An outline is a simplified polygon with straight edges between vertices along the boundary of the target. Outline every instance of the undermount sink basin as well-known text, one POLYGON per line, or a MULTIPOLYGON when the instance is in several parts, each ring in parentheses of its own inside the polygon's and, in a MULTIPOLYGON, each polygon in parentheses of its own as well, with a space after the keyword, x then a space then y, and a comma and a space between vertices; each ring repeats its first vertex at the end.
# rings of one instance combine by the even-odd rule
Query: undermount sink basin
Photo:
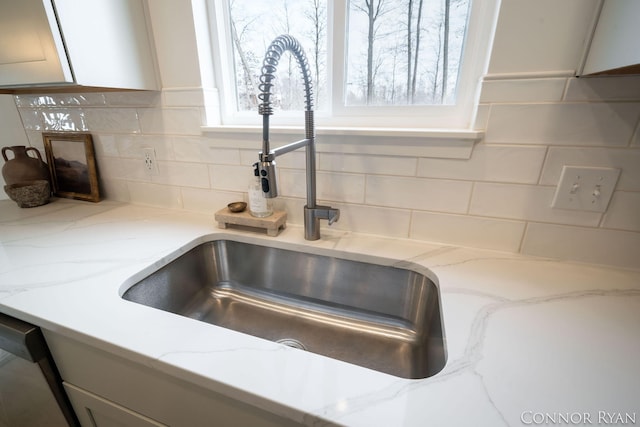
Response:
POLYGON ((400 377, 413 379, 431 377, 442 369, 446 361, 438 289, 426 275, 418 272, 419 268, 407 269, 228 240, 219 240, 200 244, 130 287, 123 295, 124 299, 290 346, 400 377))

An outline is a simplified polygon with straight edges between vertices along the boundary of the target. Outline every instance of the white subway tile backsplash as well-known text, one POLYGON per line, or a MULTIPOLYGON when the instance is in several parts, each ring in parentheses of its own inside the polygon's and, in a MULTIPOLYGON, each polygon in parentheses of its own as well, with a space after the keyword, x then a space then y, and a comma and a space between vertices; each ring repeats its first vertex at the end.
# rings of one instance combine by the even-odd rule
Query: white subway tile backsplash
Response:
POLYGON ((117 157, 103 156, 99 156, 96 158, 99 175, 102 179, 127 179, 126 170, 127 167, 123 159, 117 157))
MULTIPOLYGON (((306 167, 306 156, 305 151, 301 149, 302 150, 297 150, 278 157, 275 160, 278 168, 290 168, 304 170, 306 167)), ((258 154, 261 149, 256 149, 254 150, 243 150, 242 155, 242 164, 248 165, 252 165, 259 160, 258 154)))
MULTIPOLYGON (((158 183, 175 186, 204 188, 210 188, 210 179, 208 165, 201 163, 173 162, 158 161, 159 175, 150 177, 154 183, 158 183)), ((140 169, 144 169, 142 163, 140 163, 140 169)))
POLYGON ((599 264, 604 264, 636 269, 640 268, 640 233, 634 232, 557 225, 551 224, 530 223, 527 228, 522 248, 522 252, 530 255, 539 256, 599 264))
POLYGON ((613 196, 607 211, 604 216, 602 223, 602 227, 607 228, 626 230, 640 232, 640 192, 628 192, 616 191, 613 196))
POLYGON ((169 109, 151 108, 139 108, 138 112, 140 119, 140 127, 144 133, 174 135, 201 135, 201 128, 203 122, 201 110, 196 108, 173 108, 169 109))
MULTIPOLYGON (((44 125, 43 129, 47 131, 74 131, 79 132, 88 130, 90 126, 89 117, 79 109, 53 109, 51 110, 40 110, 40 116, 41 120, 44 125)), ((94 129, 97 130, 111 130, 109 129, 94 129)))
POLYGON ((77 94, 36 95, 16 95, 15 98, 17 107, 53 107, 76 106, 105 106, 105 95, 102 93, 79 93, 77 94))
POLYGON ((128 133, 141 133, 137 110, 133 108, 86 108, 82 110, 86 123, 86 130, 93 132, 128 133))
POLYGON ((25 94, 26 95, 14 95, 14 99, 15 103, 18 108, 35 107, 43 106, 43 107, 55 105, 55 98, 49 96, 45 96, 25 94))
MULTIPOLYGON (((364 197, 365 177, 362 175, 319 172, 316 174, 317 188, 317 198, 322 200, 355 203, 363 203, 364 197)), ((306 198, 306 179, 305 172, 300 170, 286 169, 280 169, 278 172, 278 188, 281 195, 287 197, 291 197, 306 198)))
POLYGON ((44 124, 41 119, 39 111, 35 109, 25 108, 20 108, 19 113, 22 123, 28 134, 31 131, 40 131, 44 130, 44 124))
POLYGON ((360 173, 388 175, 409 176, 415 176, 416 170, 417 159, 409 157, 377 156, 338 154, 322 153, 318 155, 318 169, 330 171, 360 173))
POLYGON ((143 155, 143 149, 148 147, 154 149, 157 160, 173 160, 174 158, 170 137, 166 137, 161 135, 150 135, 129 134, 125 135, 116 135, 116 139, 118 151, 121 157, 139 159, 142 163, 143 155))
POLYGON ((482 89, 480 98, 480 102, 484 103, 535 102, 544 102, 561 101, 567 81, 567 78, 540 78, 538 79, 489 80, 485 80, 482 84, 482 89))
POLYGON ((61 95, 63 96, 58 95, 56 98, 58 105, 67 106, 106 106, 106 94, 102 93, 73 93, 75 94, 61 95))
POLYGON ((514 252, 518 251, 526 223, 518 221, 501 220, 460 215, 441 214, 414 211, 412 218, 410 237, 414 239, 425 240, 457 245, 493 249, 514 252))
POLYGON ((306 180, 304 171, 296 170, 278 169, 278 193, 284 197, 306 198, 306 180))
POLYGON ((92 136, 93 144, 96 157, 101 158, 99 157, 106 156, 116 157, 119 155, 115 136, 108 134, 101 134, 93 133, 92 136))
POLYGON ((340 209, 340 220, 331 227, 341 230, 372 234, 381 234, 387 236, 401 238, 407 238, 409 235, 409 229, 411 217, 411 213, 407 210, 367 206, 363 205, 332 203, 331 206, 340 209))
POLYGON ((195 162, 203 162, 217 164, 221 164, 236 165, 240 164, 240 150, 233 148, 220 148, 210 147, 207 143, 206 139, 198 137, 174 137, 172 140, 173 151, 175 160, 195 162))
POLYGON ((230 192, 207 189, 187 188, 182 188, 181 190, 184 209, 191 211, 212 214, 212 221, 214 223, 213 214, 219 210, 227 206, 229 203, 237 201, 245 201, 246 197, 242 193, 236 192, 230 192))
POLYGON ((421 137, 417 136, 398 136, 391 133, 385 136, 373 135, 369 132, 359 135, 353 135, 350 131, 347 143, 343 136, 337 134, 335 130, 328 132, 318 129, 318 136, 316 148, 319 153, 337 153, 363 155, 400 156, 448 158, 465 159, 470 157, 475 141, 475 136, 463 137, 459 139, 450 137, 441 139, 434 135, 421 137))
POLYGON ((490 181, 524 183, 536 183, 539 178, 547 147, 539 146, 508 146, 479 144, 475 147, 470 160, 444 159, 434 159, 420 158, 418 165, 418 177, 458 179, 480 181, 490 181))
MULTIPOLYGON (((497 80, 484 81, 474 129, 485 129, 485 141, 409 137, 399 138, 391 134, 349 136, 348 144, 341 136, 318 129, 317 156, 317 202, 341 208, 341 218, 334 229, 555 257, 640 268, 637 255, 640 241, 640 100, 639 77, 579 79, 560 77, 497 80), (621 168, 622 172, 608 211, 604 214, 552 209, 550 205, 563 165, 621 168)), ((48 130, 74 130, 92 132, 103 194, 109 199, 213 214, 231 201, 246 200, 247 187, 254 179, 251 165, 257 161, 261 145, 259 134, 217 131, 201 132, 205 107, 216 108, 216 100, 203 100, 214 92, 186 87, 155 92, 122 92, 16 96, 16 101, 30 144, 43 152, 42 132, 48 130), (160 171, 159 176, 149 176, 143 167, 142 147, 154 147, 160 171)), ((306 199, 305 150, 299 150, 277 158, 280 196, 273 200, 274 208, 287 210, 289 224, 302 224, 306 199)), ((299 138, 289 133, 273 131, 272 149, 299 138)))
POLYGON ((130 195, 127 181, 119 179, 105 179, 101 175, 100 180, 100 193, 102 199, 106 199, 119 201, 126 202, 130 202, 130 195))
POLYGON ((134 106, 148 107, 153 106, 160 106, 162 97, 160 92, 150 91, 135 91, 133 92, 108 92, 104 93, 106 103, 111 106, 119 107, 123 106, 127 107, 134 106))
POLYGON ((618 76, 614 78, 608 77, 593 77, 571 78, 568 84, 566 94, 564 100, 569 101, 618 101, 625 100, 634 101, 640 99, 640 76, 618 76))
POLYGON ((640 116, 640 103, 624 103, 570 103, 548 104, 496 104, 492 105, 485 137, 485 142, 559 145, 602 146, 627 146, 640 116))
POLYGON ((249 184, 253 183, 254 179, 253 168, 247 165, 209 165, 210 187, 217 190, 221 190, 245 192, 247 191, 249 184))
POLYGON ((600 213, 551 208, 555 192, 555 187, 493 183, 476 183, 472 197, 469 213, 474 215, 554 223, 561 224, 580 225, 597 227, 601 217, 600 213))
POLYGON ((201 89, 185 90, 168 90, 163 92, 164 100, 163 105, 169 107, 179 107, 188 106, 203 107, 205 104, 204 94, 201 89))
POLYGON ((134 181, 152 183, 161 185, 203 188, 210 188, 210 179, 208 165, 200 163, 176 162, 157 160, 159 173, 158 175, 149 175, 144 167, 143 161, 141 157, 137 159, 129 158, 112 158, 106 157, 99 160, 99 166, 105 169, 106 177, 111 178, 119 178, 134 181))
POLYGON ((471 193, 472 182, 421 178, 409 178, 385 176, 367 176, 365 203, 370 205, 385 206, 397 208, 428 210, 456 213, 466 213, 471 193))
MULTIPOLYGON (((119 158, 119 167, 120 173, 119 178, 123 178, 128 180, 139 181, 151 182, 152 180, 151 176, 148 175, 145 170, 142 158, 135 159, 129 158, 119 158)), ((161 169, 160 173, 164 172, 161 169)))
MULTIPOLYGON (((239 164, 244 165, 252 165, 260 160, 257 152, 261 151, 257 149, 253 150, 239 149, 240 157, 239 164)), ((294 156, 300 156, 300 160, 301 164, 300 168, 304 168, 304 153, 299 153, 293 152, 275 160, 279 168, 282 165, 281 160, 287 157, 294 156)))
POLYGON ((129 181, 128 186, 131 202, 141 204, 173 209, 183 209, 182 195, 179 187, 142 182, 137 182, 129 181))
POLYGON ((358 174, 345 174, 335 173, 317 172, 317 194, 318 198, 323 200, 353 203, 363 203, 365 195, 365 176, 358 174))
POLYGON ((295 198, 282 197, 278 197, 273 200, 273 209, 286 211, 287 215, 287 224, 293 224, 302 225, 304 221, 304 214, 303 212, 306 201, 301 199, 295 198))
POLYGON ((210 158, 210 163, 217 164, 232 164, 236 165, 240 164, 240 153, 238 149, 231 148, 227 149, 207 147, 207 153, 200 159, 202 162, 202 158, 210 158))
POLYGON ((43 140, 42 131, 32 130, 28 130, 24 129, 28 140, 28 144, 38 149, 44 156, 44 144, 43 140))
POLYGON ((616 186, 616 190, 631 191, 640 191, 640 148, 626 149, 588 148, 550 147, 548 155, 543 170, 540 183, 544 185, 557 185, 562 169, 563 165, 582 166, 609 167, 623 169, 616 186))

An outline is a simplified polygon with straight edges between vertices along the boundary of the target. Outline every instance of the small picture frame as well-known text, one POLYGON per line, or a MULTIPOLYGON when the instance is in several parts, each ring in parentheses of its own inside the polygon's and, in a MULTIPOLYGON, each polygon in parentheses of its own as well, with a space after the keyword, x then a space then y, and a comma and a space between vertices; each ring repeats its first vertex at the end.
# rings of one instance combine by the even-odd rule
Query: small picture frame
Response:
POLYGON ((72 132, 50 132, 43 134, 44 146, 51 177, 52 189, 55 196, 59 197, 76 199, 94 202, 100 202, 100 193, 92 137, 90 133, 72 132))

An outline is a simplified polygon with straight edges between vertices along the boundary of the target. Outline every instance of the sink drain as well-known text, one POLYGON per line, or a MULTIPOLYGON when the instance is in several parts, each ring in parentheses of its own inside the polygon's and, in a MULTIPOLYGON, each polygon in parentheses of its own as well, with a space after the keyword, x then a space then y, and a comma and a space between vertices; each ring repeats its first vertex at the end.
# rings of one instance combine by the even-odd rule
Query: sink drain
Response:
POLYGON ((286 338, 278 340, 276 342, 290 347, 302 350, 307 351, 307 348, 299 341, 295 339, 291 338, 286 338))

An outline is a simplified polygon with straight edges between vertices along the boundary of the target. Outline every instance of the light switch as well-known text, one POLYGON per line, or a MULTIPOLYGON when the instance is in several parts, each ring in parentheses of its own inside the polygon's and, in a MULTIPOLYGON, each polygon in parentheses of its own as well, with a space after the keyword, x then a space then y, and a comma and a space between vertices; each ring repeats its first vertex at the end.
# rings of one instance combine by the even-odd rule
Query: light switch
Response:
POLYGON ((555 208, 599 212, 605 212, 613 193, 617 181, 620 174, 620 169, 610 168, 565 166, 563 168, 558 186, 551 206, 555 208))

